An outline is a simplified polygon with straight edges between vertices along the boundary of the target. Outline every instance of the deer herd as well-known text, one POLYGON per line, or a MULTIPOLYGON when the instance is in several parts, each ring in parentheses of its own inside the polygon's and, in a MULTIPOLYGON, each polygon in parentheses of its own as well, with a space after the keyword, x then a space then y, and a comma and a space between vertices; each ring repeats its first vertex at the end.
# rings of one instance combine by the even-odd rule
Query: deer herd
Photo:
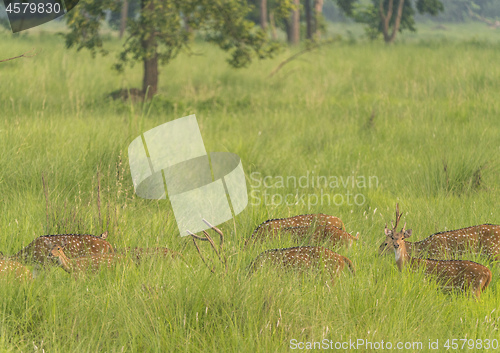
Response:
MULTIPOLYGON (((492 274, 488 267, 472 261, 460 260, 455 258, 467 254, 483 255, 493 261, 500 261, 500 225, 485 224, 454 230, 436 233, 420 241, 414 242, 405 241, 412 235, 412 229, 406 229, 406 223, 398 232, 398 225, 402 216, 399 212, 399 205, 396 205, 396 215, 395 224, 391 224, 391 228, 385 227, 385 241, 379 246, 379 255, 394 253, 397 267, 401 272, 406 268, 412 271, 422 271, 424 275, 434 278, 442 289, 459 291, 473 294, 477 299, 491 282, 492 274)), ((350 247, 359 237, 359 233, 354 236, 348 233, 340 218, 323 214, 308 214, 286 218, 269 220, 260 224, 245 242, 245 248, 259 242, 286 236, 291 238, 298 246, 264 251, 253 260, 248 268, 251 274, 263 267, 302 271, 314 269, 324 271, 333 283, 346 267, 354 275, 356 270, 350 259, 334 252, 331 248, 350 247)), ((76 276, 88 271, 95 272, 102 267, 110 267, 120 263, 128 266, 133 263, 140 264, 143 259, 152 257, 175 258, 182 258, 181 254, 166 248, 132 248, 116 249, 106 240, 108 232, 98 236, 83 234, 64 234, 40 236, 11 257, 5 257, 0 252, 0 276, 26 280, 31 280, 33 275, 26 265, 34 265, 38 268, 53 264, 76 276)), ((196 240, 209 241, 218 257, 225 265, 227 272, 227 262, 223 250, 224 233, 206 221, 207 225, 218 233, 221 240, 219 250, 207 232, 203 231, 204 237, 198 236, 188 231, 200 255, 208 267, 196 240)))

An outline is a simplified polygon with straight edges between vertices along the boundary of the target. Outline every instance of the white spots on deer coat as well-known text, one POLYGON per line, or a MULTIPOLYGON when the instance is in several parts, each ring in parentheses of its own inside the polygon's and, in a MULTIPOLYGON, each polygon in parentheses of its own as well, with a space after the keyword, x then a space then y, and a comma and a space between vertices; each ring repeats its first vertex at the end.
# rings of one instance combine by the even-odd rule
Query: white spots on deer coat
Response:
MULTIPOLYGON (((495 259, 500 260, 500 238, 499 233, 500 229, 500 225, 485 224, 474 226, 460 229, 436 233, 420 241, 412 242, 406 242, 407 250, 410 255, 417 256, 426 254, 435 258, 440 259, 461 255, 466 252, 470 252, 478 255, 481 253, 495 259)), ((386 241, 379 247, 379 252, 382 253, 392 250, 392 246, 386 236, 386 241)))
POLYGON ((7 277, 11 276, 16 279, 22 280, 27 278, 28 280, 32 279, 32 275, 28 268, 16 261, 10 260, 0 260, 0 277, 7 277))
POLYGON ((309 245, 327 244, 328 246, 335 247, 338 245, 345 245, 350 246, 357 238, 346 232, 344 224, 338 217, 322 214, 306 214, 287 218, 277 219, 272 219, 264 222, 255 229, 250 238, 245 241, 247 245, 249 241, 253 241, 260 239, 273 237, 279 234, 285 234, 293 236, 298 243, 302 243, 306 239, 309 245))
POLYGON ((93 254, 112 253, 113 249, 110 243, 101 238, 86 234, 61 234, 57 235, 48 235, 39 237, 34 240, 27 246, 13 256, 23 262, 35 262, 43 265, 47 262, 49 251, 54 245, 65 246, 67 256, 71 258, 93 254))
POLYGON ((253 270, 263 267, 267 263, 275 267, 287 270, 287 269, 300 270, 325 268, 332 278, 343 269, 346 264, 354 274, 354 269, 350 260, 345 257, 334 252, 327 248, 310 246, 299 247, 269 250, 262 253, 254 260, 251 266, 253 270))

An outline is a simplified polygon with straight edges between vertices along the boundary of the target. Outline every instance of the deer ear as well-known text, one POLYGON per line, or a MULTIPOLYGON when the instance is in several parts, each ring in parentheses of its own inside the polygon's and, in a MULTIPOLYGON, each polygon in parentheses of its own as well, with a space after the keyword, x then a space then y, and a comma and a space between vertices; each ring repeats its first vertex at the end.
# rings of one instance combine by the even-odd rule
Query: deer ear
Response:
POLYGON ((384 231, 386 236, 388 236, 392 234, 392 230, 390 230, 386 225, 385 231, 384 231))
POLYGON ((404 238, 409 238, 412 234, 412 230, 410 229, 408 230, 406 230, 404 236, 404 238))

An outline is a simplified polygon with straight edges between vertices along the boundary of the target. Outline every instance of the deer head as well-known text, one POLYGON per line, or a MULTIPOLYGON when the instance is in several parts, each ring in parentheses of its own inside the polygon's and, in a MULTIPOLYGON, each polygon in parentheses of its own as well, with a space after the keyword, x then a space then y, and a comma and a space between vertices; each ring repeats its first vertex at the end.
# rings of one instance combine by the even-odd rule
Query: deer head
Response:
POLYGON ((382 255, 394 249, 395 249, 394 244, 394 238, 401 238, 401 241, 411 236, 413 230, 405 230, 406 226, 406 222, 401 230, 400 235, 397 235, 397 228, 400 221, 402 215, 399 211, 399 203, 396 206, 396 214, 395 225, 391 220, 391 228, 388 227, 386 223, 384 232, 386 236, 386 238, 379 248, 379 254, 382 255))
POLYGON ((54 244, 50 242, 48 244, 50 248, 48 255, 49 258, 55 258, 57 261, 65 271, 70 272, 71 268, 70 262, 64 252, 64 248, 66 247, 66 243, 64 240, 61 245, 55 244, 54 244))

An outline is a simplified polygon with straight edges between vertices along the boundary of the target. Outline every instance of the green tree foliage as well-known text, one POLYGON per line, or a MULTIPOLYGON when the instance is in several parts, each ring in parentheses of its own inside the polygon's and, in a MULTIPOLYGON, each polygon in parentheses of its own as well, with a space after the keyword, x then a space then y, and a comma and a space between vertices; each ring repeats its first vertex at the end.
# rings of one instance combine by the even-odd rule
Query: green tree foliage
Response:
MULTIPOLYGON (((120 27, 121 15, 121 11, 111 11, 110 14, 108 22, 111 28, 118 30, 120 27)), ((140 0, 128 0, 128 18, 132 18, 132 19, 137 15, 139 14, 140 8, 140 0)))
POLYGON ((495 19, 500 17, 500 1, 496 0, 439 0, 443 3, 445 11, 439 14, 434 18, 436 21, 455 22, 463 22, 471 18, 469 9, 479 16, 495 19))
POLYGON ((378 38, 382 34, 386 43, 390 43, 394 41, 397 32, 401 32, 404 30, 416 31, 414 18, 417 10, 421 14, 427 13, 433 15, 437 14, 445 8, 440 0, 371 0, 371 4, 362 4, 356 0, 336 0, 337 4, 344 14, 357 22, 366 24, 366 33, 372 39, 378 38))
MULTIPOLYGON (((143 62, 144 72, 142 92, 150 97, 156 93, 158 82, 158 65, 167 64, 178 55, 181 50, 188 49, 193 35, 193 31, 197 31, 206 40, 216 44, 222 49, 231 53, 231 57, 228 61, 234 67, 243 67, 249 65, 254 57, 263 58, 272 56, 279 47, 277 43, 269 41, 265 33, 246 17, 250 9, 245 0, 140 0, 139 15, 128 19, 127 26, 128 35, 116 66, 117 70, 122 70, 126 64, 132 65, 136 62, 143 62)), ((83 48, 89 49, 94 56, 96 52, 106 53, 99 31, 107 10, 118 11, 122 2, 118 0, 81 0, 78 6, 68 13, 67 21, 70 31, 66 36, 66 47, 75 47, 79 50, 83 48)))

